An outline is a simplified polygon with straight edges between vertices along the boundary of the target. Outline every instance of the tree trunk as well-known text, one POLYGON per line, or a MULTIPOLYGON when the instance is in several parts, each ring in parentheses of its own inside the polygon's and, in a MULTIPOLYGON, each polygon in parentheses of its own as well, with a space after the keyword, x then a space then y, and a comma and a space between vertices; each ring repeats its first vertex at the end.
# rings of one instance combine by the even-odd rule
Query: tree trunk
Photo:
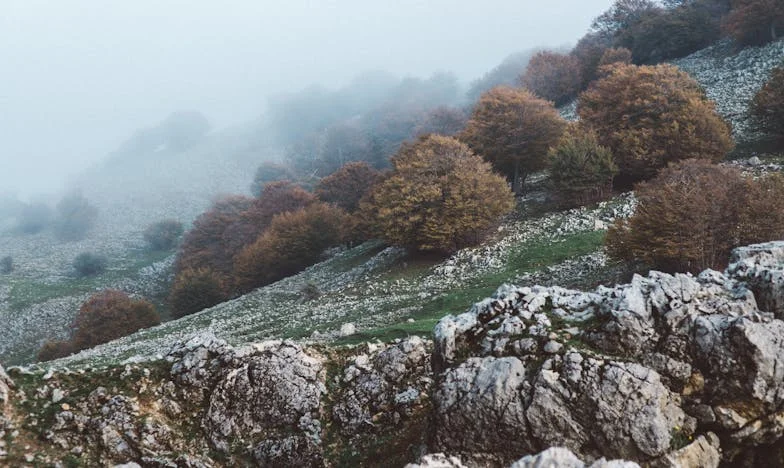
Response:
POLYGON ((516 196, 522 195, 524 178, 520 171, 520 162, 516 160, 514 171, 512 188, 513 192, 516 196))

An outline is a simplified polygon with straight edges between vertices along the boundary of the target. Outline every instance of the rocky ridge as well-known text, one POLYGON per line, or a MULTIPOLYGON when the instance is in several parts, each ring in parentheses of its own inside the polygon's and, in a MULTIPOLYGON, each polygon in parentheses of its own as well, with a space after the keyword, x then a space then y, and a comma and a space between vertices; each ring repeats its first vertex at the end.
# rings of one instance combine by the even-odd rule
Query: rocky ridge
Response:
POLYGON ((505 286, 461 315, 443 317, 436 327, 433 342, 416 337, 392 343, 339 348, 275 340, 235 348, 208 332, 173 345, 161 360, 108 368, 35 372, 17 367, 0 374, 0 401, 6 445, 0 455, 8 463, 53 463, 67 458, 86 464, 138 463, 144 466, 322 466, 376 464, 399 467, 417 460, 418 466, 663 466, 774 465, 784 460, 784 365, 784 241, 736 249, 726 272, 706 271, 698 276, 652 272, 627 284, 581 292, 553 286, 505 286))

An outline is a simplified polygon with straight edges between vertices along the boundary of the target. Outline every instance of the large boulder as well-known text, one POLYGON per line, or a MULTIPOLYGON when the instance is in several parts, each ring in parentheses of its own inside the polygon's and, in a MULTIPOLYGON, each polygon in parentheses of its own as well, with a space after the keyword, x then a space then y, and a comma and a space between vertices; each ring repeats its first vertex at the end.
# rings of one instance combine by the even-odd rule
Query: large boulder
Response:
POLYGON ((208 438, 216 449, 228 453, 235 447, 250 446, 252 456, 260 466, 318 466, 322 464, 321 426, 319 415, 322 398, 326 392, 323 358, 305 350, 300 346, 291 342, 268 342, 257 346, 254 352, 238 360, 238 365, 223 369, 216 386, 212 391, 202 426, 208 438))

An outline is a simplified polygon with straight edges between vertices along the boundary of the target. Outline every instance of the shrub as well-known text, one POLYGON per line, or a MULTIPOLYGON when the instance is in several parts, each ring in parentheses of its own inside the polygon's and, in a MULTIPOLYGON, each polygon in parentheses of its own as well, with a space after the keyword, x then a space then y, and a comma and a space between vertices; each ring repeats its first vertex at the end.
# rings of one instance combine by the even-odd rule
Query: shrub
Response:
POLYGON ((536 54, 530 61, 525 72, 520 79, 521 84, 538 96, 554 103, 559 106, 569 102, 580 90, 582 82, 580 63, 575 56, 547 51, 543 51, 536 54))
POLYGON ((732 8, 724 23, 724 29, 743 45, 760 45, 778 39, 784 30, 784 4, 779 0, 732 0, 732 8))
POLYGON ((60 239, 69 241, 80 240, 84 238, 95 222, 98 212, 78 190, 63 197, 56 207, 58 214, 56 225, 56 233, 60 239))
POLYGON ((11 256, 4 256, 0 261, 0 274, 10 274, 14 269, 14 265, 13 260, 11 256))
POLYGON ((750 111, 752 115, 758 122, 762 130, 775 136, 784 138, 784 67, 777 67, 771 73, 770 78, 756 94, 751 104, 750 111))
POLYGON ((619 65, 612 68, 610 75, 598 81, 580 96, 578 107, 581 124, 593 129, 598 136, 600 144, 611 149, 619 169, 618 182, 623 186, 653 177, 659 169, 674 161, 694 158, 720 161, 733 146, 729 125, 718 115, 713 104, 694 80, 685 73, 670 65, 648 66, 619 65))
POLYGON ((77 351, 89 348, 130 334, 144 328, 154 326, 160 323, 160 319, 153 305, 146 301, 132 299, 125 293, 115 290, 105 290, 90 297, 81 307, 72 325, 74 332, 71 342, 73 349, 77 351))
POLYGON ((551 180, 557 196, 562 206, 576 206, 583 205, 604 199, 611 194, 612 180, 617 171, 612 154, 608 149, 599 145, 596 135, 590 132, 575 131, 567 134, 558 145, 552 148, 549 153, 551 180))
POLYGON ((316 187, 315 194, 322 201, 334 204, 350 213, 356 211, 360 201, 369 191, 379 178, 379 173, 365 162, 354 162, 345 165, 337 171, 321 180, 316 187))
POLYGON ((475 152, 493 164, 498 171, 506 175, 511 182, 515 193, 520 193, 527 175, 542 170, 547 166, 547 150, 560 139, 567 123, 562 119, 551 103, 536 97, 528 90, 505 87, 497 87, 483 94, 476 106, 465 130, 460 137, 475 152))
POLYGON ((199 269, 187 269, 177 274, 169 298, 169 306, 173 317, 178 318, 189 315, 221 303, 228 298, 221 277, 213 272, 205 268, 199 269))
POLYGON ((70 341, 58 340, 48 340, 43 345, 37 354, 37 362, 44 362, 68 356, 75 352, 70 341))
POLYGON ((654 179, 639 186, 636 193, 639 202, 635 214, 628 220, 617 223, 608 231, 607 246, 611 256, 668 272, 699 272, 707 268, 720 269, 724 267, 732 249, 740 245, 780 239, 784 234, 784 208, 779 202, 784 194, 784 176, 777 175, 756 179, 745 179, 738 170, 713 165, 705 161, 689 160, 670 166, 654 179))
POLYGON ((18 218, 18 229, 25 234, 34 234, 39 232, 46 228, 52 222, 52 210, 45 203, 31 203, 23 206, 20 211, 18 218))
POLYGON ((248 290, 265 285, 292 275, 317 262, 325 249, 340 244, 343 239, 345 220, 345 213, 338 208, 324 203, 316 203, 298 211, 279 214, 273 220, 268 230, 255 242, 244 249, 236 258, 236 278, 244 290, 248 290))
POLYGON ((284 181, 294 181, 296 177, 291 169, 287 166, 283 164, 272 162, 263 162, 258 168, 255 174, 254 179, 251 185, 251 193, 255 196, 259 196, 267 184, 271 182, 284 181))
POLYGON ((143 234, 144 239, 152 250, 156 250, 163 251, 172 249, 175 245, 177 241, 184 231, 183 224, 177 220, 171 219, 167 219, 152 224, 146 228, 143 234))
POLYGON ((85 252, 78 255, 73 262, 73 267, 79 277, 96 275, 105 271, 108 261, 106 257, 102 255, 89 252, 85 252))
POLYGON ((367 213, 374 212, 377 231, 389 242, 421 251, 449 252, 480 242, 499 218, 514 208, 514 199, 503 179, 492 172, 490 165, 472 153, 468 146, 451 137, 431 135, 403 147, 392 161, 394 169, 388 178, 375 187, 363 209, 367 213))

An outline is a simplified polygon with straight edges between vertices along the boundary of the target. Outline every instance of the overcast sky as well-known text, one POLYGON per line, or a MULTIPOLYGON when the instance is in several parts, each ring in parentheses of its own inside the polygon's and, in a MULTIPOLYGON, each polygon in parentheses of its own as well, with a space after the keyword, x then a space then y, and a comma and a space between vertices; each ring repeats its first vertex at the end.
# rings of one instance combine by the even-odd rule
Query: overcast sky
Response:
POLYGON ((592 19, 608 7, 613 0, 276 0, 0 0, 0 192, 57 189, 65 178, 104 156, 139 127, 153 125, 174 110, 198 109, 218 128, 252 119, 262 113, 268 95, 317 83, 332 87, 345 83, 359 71, 382 68, 399 75, 427 76, 436 71, 453 71, 465 83, 487 72, 511 52, 537 46, 557 46, 575 42, 586 31, 592 19))

